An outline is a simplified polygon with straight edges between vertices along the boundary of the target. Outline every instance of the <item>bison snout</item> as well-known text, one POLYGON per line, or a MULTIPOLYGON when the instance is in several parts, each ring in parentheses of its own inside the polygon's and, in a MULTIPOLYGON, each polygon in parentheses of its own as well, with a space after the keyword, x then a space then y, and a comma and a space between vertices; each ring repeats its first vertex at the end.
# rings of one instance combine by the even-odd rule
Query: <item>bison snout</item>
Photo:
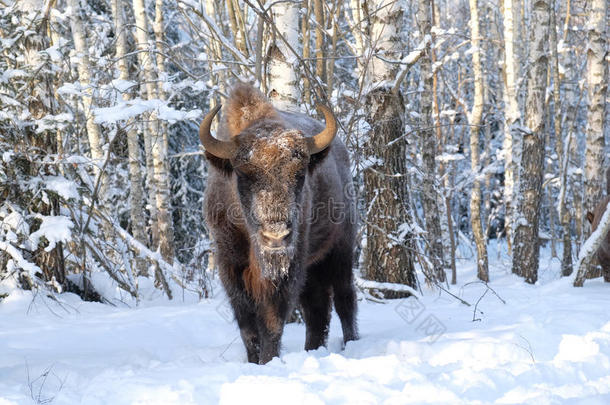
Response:
POLYGON ((283 248, 287 247, 289 238, 291 232, 290 228, 283 226, 283 227, 270 230, 265 230, 261 231, 261 240, 263 245, 268 248, 283 248))

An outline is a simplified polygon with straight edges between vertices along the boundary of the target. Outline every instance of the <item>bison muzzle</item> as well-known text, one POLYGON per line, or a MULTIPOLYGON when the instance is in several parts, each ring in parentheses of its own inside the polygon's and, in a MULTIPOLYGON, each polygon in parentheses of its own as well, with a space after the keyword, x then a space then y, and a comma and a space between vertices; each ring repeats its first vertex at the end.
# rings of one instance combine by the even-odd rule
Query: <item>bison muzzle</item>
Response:
POLYGON ((231 303, 250 362, 263 364, 278 356, 284 324, 295 306, 300 303, 306 327, 305 349, 310 350, 325 345, 328 335, 332 299, 342 324, 344 342, 357 339, 356 314, 357 309, 352 270, 356 223, 356 209, 348 153, 344 145, 336 135, 337 125, 331 110, 326 107, 319 107, 325 118, 326 126, 306 115, 276 110, 259 91, 246 84, 238 84, 232 91, 225 106, 223 119, 216 137, 211 136, 210 127, 221 106, 208 113, 201 124, 199 133, 210 168, 205 195, 204 213, 209 230, 216 244, 216 260, 221 280, 231 303))

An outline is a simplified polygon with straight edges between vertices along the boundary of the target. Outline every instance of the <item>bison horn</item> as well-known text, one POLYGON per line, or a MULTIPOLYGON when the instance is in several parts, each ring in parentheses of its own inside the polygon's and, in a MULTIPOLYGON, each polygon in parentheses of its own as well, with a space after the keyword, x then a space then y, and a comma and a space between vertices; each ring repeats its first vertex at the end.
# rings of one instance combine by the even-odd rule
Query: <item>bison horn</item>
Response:
POLYGON ((206 151, 219 158, 226 159, 231 159, 235 155, 237 147, 235 143, 231 141, 221 141, 213 137, 210 132, 211 124, 215 116, 222 106, 218 105, 211 111, 207 114, 201 124, 200 123, 199 134, 200 140, 206 151))
POLYGON ((322 151, 328 147, 336 135, 337 129, 337 122, 330 108, 323 105, 317 105, 316 107, 318 111, 322 112, 325 118, 326 126, 324 130, 311 138, 306 138, 310 154, 314 154, 322 151))

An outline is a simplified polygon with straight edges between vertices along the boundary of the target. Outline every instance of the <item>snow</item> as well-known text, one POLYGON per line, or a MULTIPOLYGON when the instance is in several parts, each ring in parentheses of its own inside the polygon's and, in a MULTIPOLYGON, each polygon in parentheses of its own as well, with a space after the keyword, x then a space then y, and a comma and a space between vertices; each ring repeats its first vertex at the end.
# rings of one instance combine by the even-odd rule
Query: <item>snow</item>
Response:
POLYGON ((118 79, 114 79, 111 83, 114 88, 121 93, 127 92, 128 91, 134 87, 138 85, 136 82, 128 80, 118 79))
POLYGON ((44 237, 49 243, 45 250, 46 252, 50 251, 55 247, 57 242, 65 242, 71 239, 71 228, 74 226, 70 219, 64 216, 48 216, 38 215, 42 221, 39 229, 30 235, 29 239, 35 247, 39 244, 41 237, 44 237))
POLYGON ((77 189, 76 183, 61 176, 45 176, 44 179, 45 188, 55 192, 59 195, 66 200, 72 199, 79 200, 79 195, 77 189))
MULTIPOLYGON (((177 121, 198 119, 201 115, 201 110, 197 109, 186 112, 174 109, 166 105, 164 101, 158 99, 144 100, 138 98, 127 101, 122 101, 111 107, 97 108, 93 110, 95 117, 95 122, 99 124, 104 123, 108 124, 123 120, 126 120, 149 111, 154 110, 158 110, 158 118, 173 123, 177 121)), ((121 84, 127 86, 127 84, 123 83, 121 84)))
POLYGON ((494 252, 493 242, 490 251, 491 286, 506 303, 489 293, 473 308, 488 287, 475 280, 474 257, 457 263, 459 284, 450 290, 473 305, 469 307, 449 296, 424 288, 420 298, 375 302, 360 298, 358 316, 361 339, 342 348, 340 323, 333 312, 328 349, 303 352, 305 327, 299 323, 286 325, 280 357, 263 366, 245 363, 245 352, 222 289, 215 287, 215 297, 200 302, 187 291, 182 299, 167 301, 160 292, 148 294, 139 307, 131 307, 131 302, 114 300, 116 306, 84 302, 68 292, 52 300, 44 294, 32 294, 0 284, 0 294, 7 289, 12 293, 0 303, 0 404, 24 404, 50 402, 54 404, 266 404, 491 404, 602 404, 610 402, 610 318, 607 311, 610 286, 599 280, 588 280, 584 288, 574 289, 569 278, 559 278, 560 262, 543 249, 539 282, 532 287, 510 273, 510 264, 505 253, 494 252))

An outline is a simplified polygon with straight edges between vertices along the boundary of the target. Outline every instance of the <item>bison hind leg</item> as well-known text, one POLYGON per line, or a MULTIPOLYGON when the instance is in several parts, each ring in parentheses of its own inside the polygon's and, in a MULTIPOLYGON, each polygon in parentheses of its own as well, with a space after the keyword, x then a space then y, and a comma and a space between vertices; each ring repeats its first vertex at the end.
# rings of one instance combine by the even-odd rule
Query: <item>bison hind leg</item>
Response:
POLYGON ((329 281, 324 278, 324 273, 327 269, 318 264, 308 269, 306 282, 300 298, 303 316, 306 326, 306 333, 305 350, 313 350, 326 345, 328 334, 330 321, 331 307, 330 297, 331 293, 331 287, 329 281))
POLYGON ((341 322, 344 340, 344 343, 358 339, 357 322, 357 299, 353 279, 351 249, 346 249, 346 252, 335 253, 332 255, 333 261, 333 278, 332 283, 333 289, 334 305, 341 322))
MULTIPOLYGON (((602 274, 605 282, 610 282, 610 264, 609 264, 605 262, 603 263, 602 264, 602 274)), ((609 171, 610 173, 610 170, 609 171)))

